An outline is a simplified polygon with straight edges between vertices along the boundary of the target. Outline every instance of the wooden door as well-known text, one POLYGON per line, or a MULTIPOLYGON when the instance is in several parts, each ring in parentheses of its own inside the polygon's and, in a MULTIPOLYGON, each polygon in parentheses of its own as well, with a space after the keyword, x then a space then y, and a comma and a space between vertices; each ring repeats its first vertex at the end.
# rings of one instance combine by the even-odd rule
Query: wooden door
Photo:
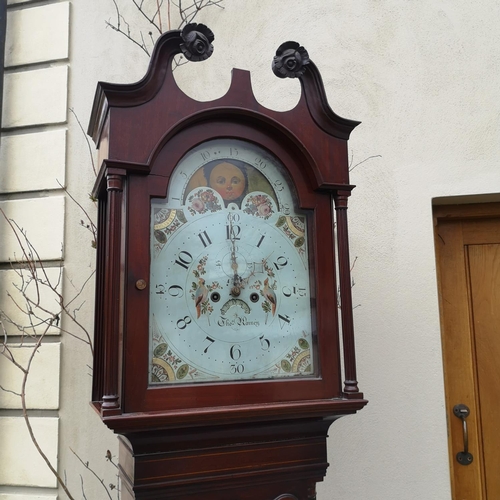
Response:
POLYGON ((446 206, 434 207, 435 237, 440 302, 441 322, 449 443, 449 451, 453 496, 453 500, 500 500, 500 202, 478 205, 446 206), (470 410, 470 415, 465 419, 468 433, 468 447, 473 459, 469 465, 461 465, 456 458, 457 453, 464 450, 464 422, 454 414, 453 409, 456 404, 465 404, 470 410))

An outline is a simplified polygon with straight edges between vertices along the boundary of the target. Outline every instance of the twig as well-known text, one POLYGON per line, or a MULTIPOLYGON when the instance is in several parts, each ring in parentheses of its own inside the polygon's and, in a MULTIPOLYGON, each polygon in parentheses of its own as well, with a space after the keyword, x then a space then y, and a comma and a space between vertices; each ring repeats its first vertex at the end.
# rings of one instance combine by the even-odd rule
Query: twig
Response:
MULTIPOLYGON (((380 158, 383 156, 379 155, 373 155, 366 158, 355 165, 351 167, 351 165, 349 167, 349 172, 351 172, 358 166, 371 159, 379 157, 380 158)), ((352 156, 351 158, 351 163, 352 165, 352 156)))
POLYGON ((85 495, 84 482, 83 477, 80 473, 81 485, 82 493, 84 500, 87 500, 86 493, 85 495))
POLYGON ((182 8, 182 0, 180 0, 177 6, 179 10, 179 14, 181 18, 181 22, 179 25, 178 29, 180 29, 185 25, 192 23, 201 10, 208 7, 215 6, 224 9, 222 5, 222 0, 200 0, 198 4, 196 0, 194 0, 190 6, 182 8), (193 9, 195 9, 191 12, 188 12, 193 9))
POLYGON ((132 0, 132 2, 136 7, 141 15, 153 26, 158 30, 159 34, 163 33, 160 27, 160 26, 156 24, 154 20, 154 16, 150 18, 145 12, 142 7, 142 1, 140 5, 139 5, 136 0, 132 0))
POLYGON ((22 262, 33 271, 34 267, 34 264, 31 256, 28 255, 20 239, 16 228, 25 236, 23 230, 19 227, 17 223, 11 219, 8 218, 4 211, 0 207, 0 212, 11 228, 25 258, 22 262))
POLYGON ((90 216, 88 212, 61 183, 57 179, 56 181, 61 188, 70 198, 81 210, 88 221, 88 224, 85 224, 82 219, 81 225, 90 231, 93 237, 92 245, 95 249, 97 238, 97 228, 93 220, 90 216))
MULTIPOLYGON (((160 10, 160 4, 159 0, 155 0, 157 1, 157 11, 159 23, 159 30, 161 34, 163 32, 162 25, 160 10)), ((155 15, 156 17, 156 14, 155 15)))
POLYGON ((129 24, 120 13, 116 0, 112 0, 116 10, 117 17, 117 21, 116 26, 109 21, 105 22, 107 26, 116 31, 120 33, 142 49, 149 57, 150 54, 145 44, 141 44, 134 39, 131 35, 130 30, 130 26, 129 24), (125 23, 127 27, 127 32, 123 31, 121 27, 121 20, 125 23))
MULTIPOLYGON (((28 317, 29 327, 16 323, 4 313, 4 318, 12 324, 16 326, 18 330, 24 334, 31 331, 30 336, 36 337, 36 327, 47 323, 48 319, 41 317, 34 312, 36 310, 49 315, 51 324, 55 323, 61 332, 66 332, 71 336, 89 345, 93 356, 93 347, 91 335, 82 323, 77 319, 76 314, 83 304, 71 311, 70 307, 73 302, 78 299, 93 276, 95 271, 90 274, 73 298, 69 302, 65 302, 64 297, 50 281, 45 268, 36 249, 29 239, 25 231, 15 221, 8 219, 5 213, 0 208, 1 212, 13 231, 23 255, 23 263, 29 274, 30 278, 28 284, 33 282, 36 288, 36 299, 31 299, 27 294, 27 287, 22 270, 18 273, 22 281, 22 286, 17 288, 26 304, 26 310, 24 310, 11 295, 10 297, 16 307, 28 317), (60 310, 64 312, 83 333, 83 337, 67 330, 58 327, 60 311, 55 313, 42 306, 40 302, 40 285, 47 286, 56 296, 60 310), (43 273, 44 281, 39 277, 38 270, 43 273), (39 323, 33 322, 35 318, 39 323)), ((95 227, 89 215, 77 201, 72 198, 87 216, 94 229, 95 227)), ((58 284, 61 274, 59 273, 58 284)))
POLYGON ((86 134, 84 129, 76 113, 73 108, 69 108, 70 111, 74 116, 83 134, 86 141, 89 152, 90 159, 92 164, 92 168, 95 176, 97 177, 97 173, 95 165, 94 158, 92 152, 93 151, 90 143, 89 136, 86 134))
POLYGON ((51 324, 50 322, 45 331, 41 336, 33 349, 28 361, 26 369, 23 369, 24 373, 22 381, 21 394, 22 413, 32 441, 38 452, 48 467, 67 496, 71 500, 75 500, 68 489, 65 483, 57 471, 52 465, 46 454, 42 450, 34 434, 28 414, 26 403, 26 386, 32 362, 41 344, 43 339, 51 324))
POLYGON ((107 487, 104 482, 104 479, 100 478, 94 470, 89 466, 89 462, 84 462, 76 452, 71 448, 70 447, 71 452, 75 455, 80 462, 86 469, 90 471, 103 487, 105 490, 110 500, 112 500, 112 497, 107 487))
MULTIPOLYGON (((171 30, 171 4, 177 7, 179 13, 180 21, 178 29, 194 21, 194 20, 201 10, 210 7, 215 6, 223 9, 223 0, 192 0, 192 3, 186 7, 181 0, 176 3, 172 0, 167 0, 167 29, 171 30)), ((120 9, 116 0, 112 0, 116 11, 116 22, 114 25, 109 19, 105 24, 115 31, 120 33, 142 49, 150 57, 150 51, 145 41, 145 37, 143 32, 139 30, 139 34, 136 38, 131 32, 130 25, 121 14, 120 9), (122 24, 126 24, 126 29, 122 28, 122 24)), ((161 8, 164 4, 164 0, 156 0, 156 8, 152 16, 145 11, 144 0, 131 0, 139 13, 160 36, 164 27, 161 14, 161 8)), ((155 41, 152 31, 148 32, 152 44, 154 47, 155 41)), ((179 63, 174 66, 174 69, 181 64, 179 63)))
POLYGON ((13 394, 19 397, 21 397, 21 393, 18 393, 12 390, 8 389, 4 387, 0 384, 0 390, 4 392, 13 394))

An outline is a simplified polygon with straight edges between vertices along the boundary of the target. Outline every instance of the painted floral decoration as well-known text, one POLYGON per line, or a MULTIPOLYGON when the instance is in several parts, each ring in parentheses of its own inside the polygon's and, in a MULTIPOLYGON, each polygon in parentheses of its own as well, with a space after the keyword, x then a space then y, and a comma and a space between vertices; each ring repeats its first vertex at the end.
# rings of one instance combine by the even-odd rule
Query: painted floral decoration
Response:
POLYGON ((164 368, 159 365, 155 364, 152 365, 151 376, 152 382, 157 383, 163 383, 168 381, 169 379, 168 374, 164 368))
POLYGON ((157 257, 159 253, 167 242, 168 236, 175 232, 183 224, 187 222, 182 210, 178 209, 163 209, 155 209, 154 220, 154 236, 156 240, 154 245, 155 249, 155 257, 157 257))
POLYGON ((181 37, 184 42, 179 45, 185 57, 190 61, 202 61, 208 59, 213 52, 213 47, 212 43, 214 39, 214 34, 208 27, 202 24, 191 23, 185 26, 181 33, 181 37))
POLYGON ((190 194, 187 200, 189 204, 188 209, 191 215, 202 214, 209 212, 215 212, 221 210, 222 206, 212 190, 208 188, 201 188, 190 194))
POLYGON ((308 54, 306 50, 296 42, 289 41, 282 44, 277 50, 276 55, 273 59, 272 68, 274 74, 280 78, 296 78, 302 76, 304 73, 307 65, 310 62, 308 54))
POLYGON ((259 194, 257 195, 251 196, 246 199, 245 207, 243 210, 245 213, 267 219, 273 214, 272 202, 268 196, 263 194, 259 194))
POLYGON ((311 355, 309 347, 309 344, 306 339, 300 338, 298 341, 298 345, 293 347, 286 355, 284 359, 281 360, 280 366, 285 372, 300 373, 310 373, 312 369, 311 362, 311 355))

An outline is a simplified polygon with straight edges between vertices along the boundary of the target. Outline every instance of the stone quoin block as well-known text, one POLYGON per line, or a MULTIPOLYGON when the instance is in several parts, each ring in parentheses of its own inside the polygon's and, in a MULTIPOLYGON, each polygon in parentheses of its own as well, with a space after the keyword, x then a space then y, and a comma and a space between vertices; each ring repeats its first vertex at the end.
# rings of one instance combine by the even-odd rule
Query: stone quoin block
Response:
MULTIPOLYGON (((42 335, 46 330, 46 335, 59 335, 60 331, 57 324, 53 324, 47 329, 46 321, 60 313, 61 309, 58 295, 62 293, 63 274, 64 270, 59 267, 42 267, 38 266, 36 270, 36 281, 31 271, 24 269, 0 270, 0 311, 11 321, 19 325, 29 326, 29 319, 25 312, 30 306, 36 317, 33 321, 35 328, 26 330, 27 334, 33 334, 42 335)), ((14 326, 6 323, 7 335, 21 335, 20 331, 14 326)))
MULTIPOLYGON (((0 208, 8 219, 12 219, 25 233, 28 240, 37 254, 36 258, 40 260, 60 260, 62 256, 62 246, 64 239, 64 209, 65 201, 63 195, 50 197, 5 201, 0 202, 0 208)), ((13 231, 4 216, 0 212, 0 233, 2 237, 0 241, 0 262, 6 262, 20 260, 24 260, 22 249, 13 231)), ((27 247, 24 241, 22 246, 27 247)))
MULTIPOLYGON (((26 405, 28 409, 37 409, 56 410, 59 406, 60 343, 42 343, 35 354, 31 363, 26 388, 26 405)), ((21 390, 23 372, 5 357, 0 355, 0 379, 4 388, 19 394, 21 390)), ((29 343, 23 343, 23 345, 9 346, 16 362, 27 369, 29 358, 33 352, 35 344, 29 343)), ((0 409, 22 409, 21 398, 10 392, 0 390, 0 409)))
MULTIPOLYGON (((29 435, 24 418, 20 417, 0 417, 0 462, 2 466, 0 470, 0 485, 15 486, 19 485, 37 487, 56 487, 57 483, 55 478, 36 449, 29 435)), ((40 446, 52 464, 56 467, 58 452, 58 425, 59 419, 50 417, 44 418, 34 417, 30 419, 33 431, 40 446)))
POLYGON ((37 125, 60 123, 65 122, 67 117, 67 101, 68 67, 63 65, 58 67, 13 73, 7 73, 4 78, 4 104, 2 124, 3 128, 12 128, 37 125))
POLYGON ((60 188, 59 183, 64 186, 65 182, 66 136, 66 130, 56 130, 47 132, 23 134, 2 137, 2 146, 0 150, 0 193, 24 192, 60 188))
POLYGON ((5 68, 9 67, 65 59, 69 56, 69 2, 59 3, 11 11, 7 15, 7 28, 5 58, 5 68))

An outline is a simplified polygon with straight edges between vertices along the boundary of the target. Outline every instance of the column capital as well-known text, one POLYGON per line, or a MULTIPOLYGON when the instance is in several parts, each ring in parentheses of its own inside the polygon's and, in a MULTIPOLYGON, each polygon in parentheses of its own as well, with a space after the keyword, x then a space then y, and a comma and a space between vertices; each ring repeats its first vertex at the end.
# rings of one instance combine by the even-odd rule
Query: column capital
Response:
POLYGON ((124 179, 124 175, 116 174, 117 173, 113 173, 111 174, 107 174, 106 178, 107 182, 107 190, 108 192, 113 191, 118 191, 122 192, 123 190, 124 179))

